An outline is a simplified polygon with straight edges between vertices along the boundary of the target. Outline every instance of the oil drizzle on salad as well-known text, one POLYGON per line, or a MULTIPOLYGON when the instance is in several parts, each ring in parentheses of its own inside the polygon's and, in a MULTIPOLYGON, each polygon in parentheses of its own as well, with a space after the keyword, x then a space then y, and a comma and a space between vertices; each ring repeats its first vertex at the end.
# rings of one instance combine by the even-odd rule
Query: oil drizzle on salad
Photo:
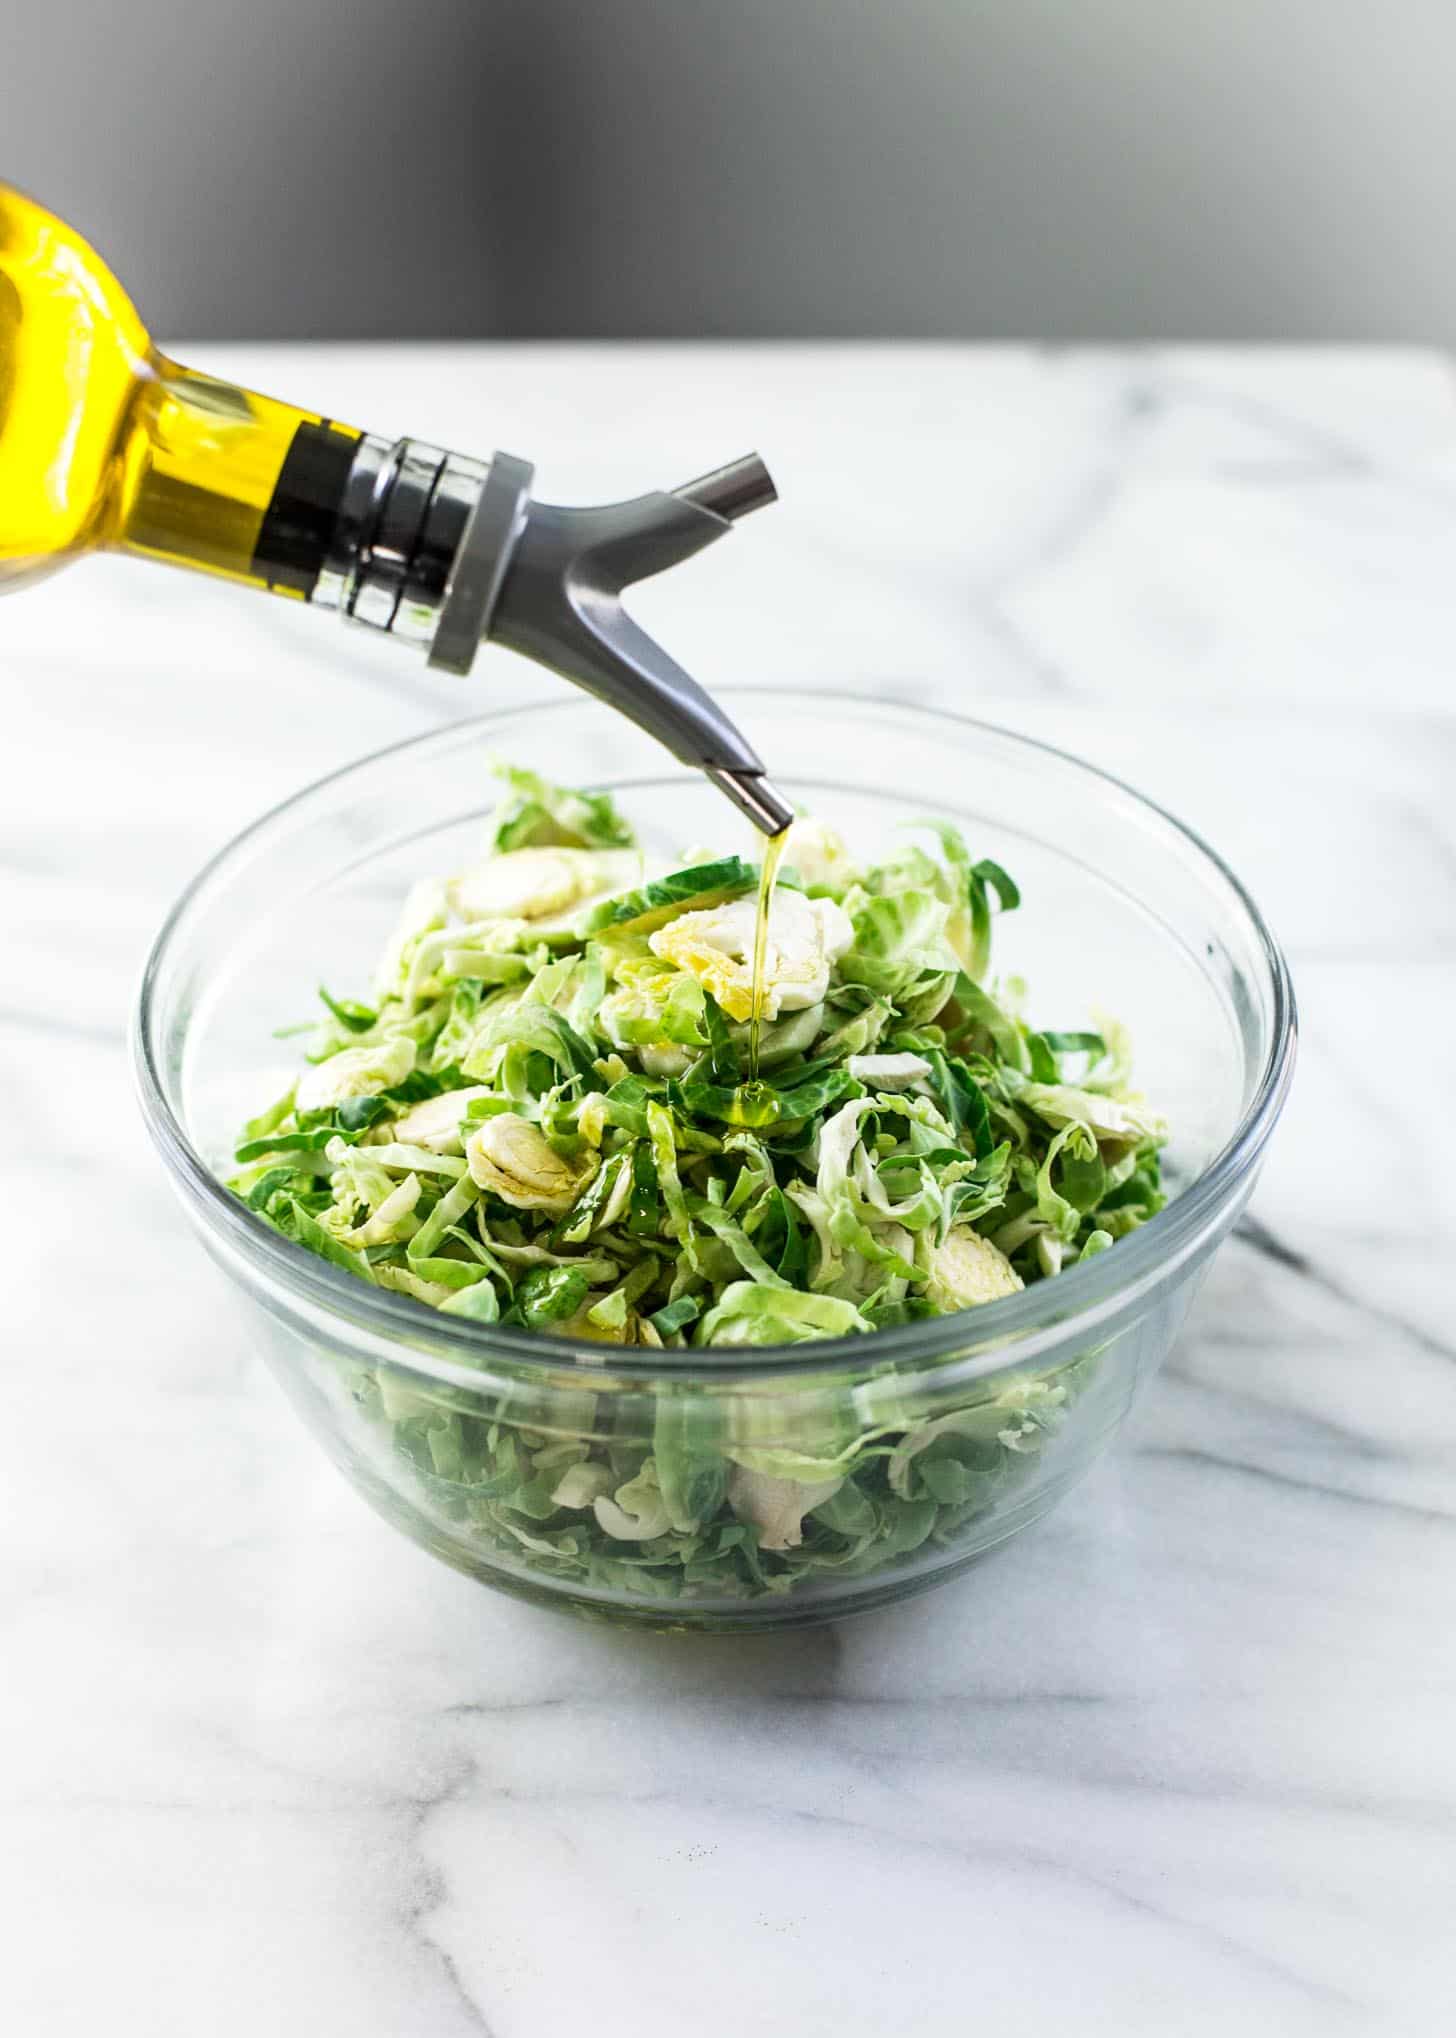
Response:
POLYGON ((753 1078, 735 1087, 727 1122, 736 1126, 758 1130, 773 1124, 780 1117, 780 1104, 770 1085, 760 1079, 753 1078))
MULTIPOLYGON (((749 1083, 740 1087, 740 1100, 748 1104, 742 1093, 750 1089, 762 1093, 764 1086, 759 1083, 760 1035, 772 892, 788 836, 787 828, 766 841, 758 886, 752 967, 749 1045, 749 1083)), ((766 1121, 744 1118, 745 1124, 766 1121)))

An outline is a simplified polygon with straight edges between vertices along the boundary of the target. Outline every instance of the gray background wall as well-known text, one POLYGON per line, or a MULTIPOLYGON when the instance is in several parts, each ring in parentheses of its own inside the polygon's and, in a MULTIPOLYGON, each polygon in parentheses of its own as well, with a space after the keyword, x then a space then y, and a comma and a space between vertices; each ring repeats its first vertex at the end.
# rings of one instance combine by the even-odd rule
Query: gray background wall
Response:
POLYGON ((0 172, 87 226, 162 336, 882 334, 1071 338, 1452 338, 1456 331, 1456 6, 1445 0, 680 0, 82 0, 37 7, 10 0, 0 77, 0 172))

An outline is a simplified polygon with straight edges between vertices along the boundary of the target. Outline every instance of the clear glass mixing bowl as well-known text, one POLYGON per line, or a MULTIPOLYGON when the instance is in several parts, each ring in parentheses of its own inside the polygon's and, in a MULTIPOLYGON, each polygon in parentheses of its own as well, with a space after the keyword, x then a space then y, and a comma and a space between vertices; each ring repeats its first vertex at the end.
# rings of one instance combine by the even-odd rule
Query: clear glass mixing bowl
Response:
POLYGON ((237 1125, 290 1082, 297 1063, 272 1029, 308 1012, 318 982, 349 991, 362 982, 410 880, 470 862, 495 793, 487 759, 500 755, 567 783, 609 787, 664 856, 742 827, 716 794, 618 717, 585 699, 487 716, 385 751, 324 780, 252 826, 202 872, 166 921, 147 965, 134 1037, 143 1112, 185 1208, 302 1418, 361 1494, 421 1545, 485 1582, 553 1606, 661 1627, 750 1628, 832 1618, 941 1581, 1045 1512, 1100 1453, 1171 1345, 1208 1261, 1245 1204, 1290 1082, 1296 1027, 1287 967, 1253 903, 1212 851, 1124 785, 1060 753, 984 724, 880 700, 740 689, 729 703, 787 791, 867 855, 889 849, 908 815, 947 816, 1018 878, 1025 905, 997 923, 996 972, 1026 978, 1034 1023, 1075 1028, 1105 1010, 1131 1025, 1140 1085, 1172 1122, 1169 1206, 1143 1229, 1055 1279, 965 1314, 812 1345, 682 1354, 624 1350, 451 1318, 360 1282, 280 1237, 219 1185, 237 1125), (635 1468, 668 1426, 707 1441, 699 1531, 614 1547, 541 1497, 553 1483, 532 1471, 574 1456, 635 1468), (776 1449, 814 1460, 850 1452, 873 1437, 853 1486, 815 1502, 798 1549, 756 1550, 723 1494, 738 1449, 776 1449))

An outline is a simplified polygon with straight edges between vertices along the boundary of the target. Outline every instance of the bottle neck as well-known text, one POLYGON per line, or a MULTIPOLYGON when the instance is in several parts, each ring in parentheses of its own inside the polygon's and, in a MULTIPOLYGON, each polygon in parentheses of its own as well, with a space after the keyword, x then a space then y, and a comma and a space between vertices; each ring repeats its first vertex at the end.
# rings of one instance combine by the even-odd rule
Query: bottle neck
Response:
POLYGON ((124 550, 241 581, 282 596, 336 610, 346 619, 428 647, 434 640, 456 552, 489 473, 489 464, 412 440, 392 442, 205 376, 154 355, 136 379, 132 408, 122 435, 120 485, 108 540, 124 550))
POLYGON ((323 548, 362 436, 353 428, 183 366, 153 351, 137 364, 118 438, 119 453, 101 498, 97 537, 135 554, 244 582, 298 599, 308 599, 318 574, 323 548))

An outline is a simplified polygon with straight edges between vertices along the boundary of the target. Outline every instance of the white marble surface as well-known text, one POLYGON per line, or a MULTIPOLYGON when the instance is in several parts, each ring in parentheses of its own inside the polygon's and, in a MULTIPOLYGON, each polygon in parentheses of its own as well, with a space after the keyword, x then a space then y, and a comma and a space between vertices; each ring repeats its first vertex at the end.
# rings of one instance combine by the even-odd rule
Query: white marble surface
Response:
POLYGON ((1206 831, 1256 889, 1289 949, 1305 1014, 1303 1065, 1249 1225, 1214 1270, 1176 1355, 1116 1450, 1060 1512, 969 1578, 921 1601, 826 1632, 734 1642, 619 1637, 497 1600, 395 1538, 326 1468, 235 1329, 139 1130, 122 1044, 135 975, 164 908, 198 863, 259 808, 342 759, 537 682, 494 653, 462 684, 300 610, 122 562, 94 562, 0 607, 6 771, 0 814, 0 1187, 8 1241, 0 1496, 0 2029, 34 2038, 86 2033, 659 2038, 752 2031, 860 2038, 891 2032, 1441 2035, 1456 2025, 1456 1346, 1451 1329, 1456 1117, 1456 410, 1448 364, 1416 353, 1077 354, 894 348, 198 349, 201 363, 383 430, 535 455, 543 493, 580 499, 678 480, 756 442, 778 471, 784 505, 645 596, 642 613, 704 679, 789 677, 963 704, 1109 762, 1206 831))

